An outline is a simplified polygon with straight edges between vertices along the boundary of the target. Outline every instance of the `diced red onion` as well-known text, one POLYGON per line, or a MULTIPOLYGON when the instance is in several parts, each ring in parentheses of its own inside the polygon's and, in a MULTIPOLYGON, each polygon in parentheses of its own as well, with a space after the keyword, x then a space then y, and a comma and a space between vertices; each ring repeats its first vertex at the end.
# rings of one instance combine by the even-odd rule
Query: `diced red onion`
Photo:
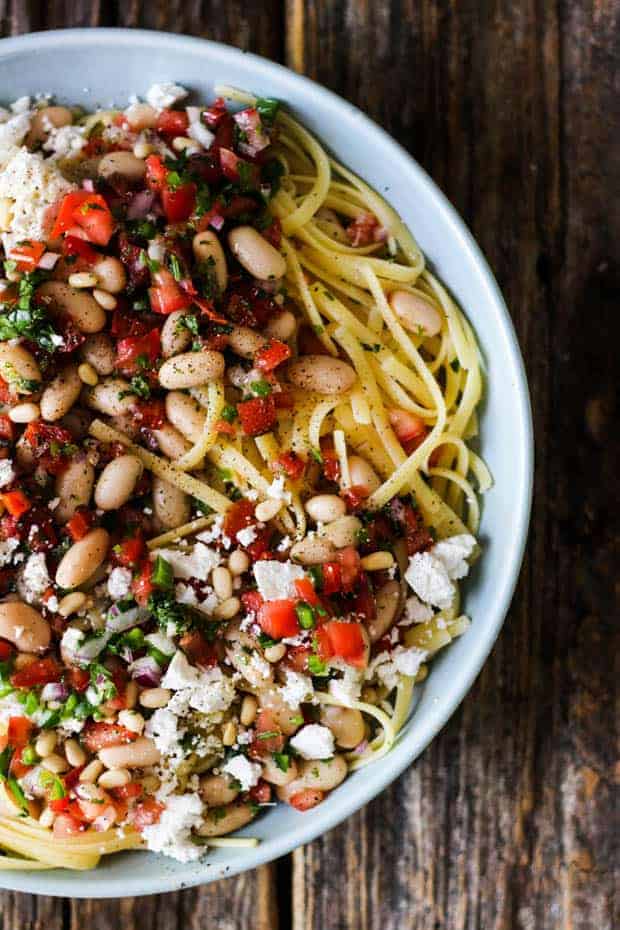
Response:
POLYGON ((106 617, 106 629, 113 633, 123 632, 145 621, 148 616, 148 612, 138 607, 132 608, 126 611, 120 611, 117 605, 112 605, 106 617))
POLYGON ((84 178, 82 182, 82 188, 87 191, 93 193, 95 192, 94 180, 88 178, 84 178))
POLYGON ((145 190, 137 193, 133 198, 127 210, 127 218, 130 220, 144 219, 152 208, 157 195, 155 191, 145 190))
POLYGON ((110 637, 104 633, 103 635, 90 638, 81 644, 74 654, 74 659, 79 663, 89 663, 99 655, 105 648, 110 637))
POLYGON ((194 106, 189 106, 185 108, 188 118, 190 124, 196 123, 200 122, 201 108, 194 106))
POLYGON ((60 257, 61 257, 59 253, 51 252, 45 252, 42 256, 38 263, 38 267, 43 270, 52 270, 55 266, 60 257))
POLYGON ((239 144, 239 151, 252 157, 270 145, 270 139, 263 127, 259 113, 255 108, 248 108, 235 114, 233 118, 245 135, 246 139, 239 144))
POLYGON ((161 680, 162 672, 156 661, 150 656, 144 656, 133 663, 129 669, 134 680, 139 684, 145 687, 157 687, 161 680))
POLYGON ((69 689, 63 682, 55 682, 44 685, 41 693, 41 700, 45 702, 52 701, 63 701, 67 699, 69 695, 69 689))
POLYGON ((209 225, 217 231, 221 230, 225 222, 224 217, 216 213, 211 219, 209 225))
POLYGON ((188 131, 188 136, 200 144, 204 149, 209 149, 215 137, 214 133, 213 133, 199 121, 191 122, 188 131))

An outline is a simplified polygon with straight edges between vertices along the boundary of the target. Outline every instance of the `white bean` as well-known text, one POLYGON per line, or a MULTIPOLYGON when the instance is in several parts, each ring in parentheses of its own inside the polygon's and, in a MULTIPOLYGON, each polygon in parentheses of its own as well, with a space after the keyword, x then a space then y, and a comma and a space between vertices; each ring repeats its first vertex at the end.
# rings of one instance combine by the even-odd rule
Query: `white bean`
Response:
POLYGON ((113 256, 104 256, 94 263, 93 268, 98 280, 99 289, 100 288, 111 294, 116 294, 122 291, 126 284, 126 275, 124 267, 121 261, 117 258, 113 256))
POLYGON ((189 520, 191 509, 188 495, 176 486, 154 475, 152 490, 154 512, 162 527, 166 529, 172 529, 182 525, 189 520))
POLYGON ((60 498, 60 502, 53 512, 54 519, 61 524, 68 522, 79 507, 84 507, 89 504, 94 483, 94 467, 85 459, 72 459, 66 469, 57 476, 55 482, 55 494, 60 498))
POLYGON ((91 294, 83 290, 76 289, 61 281, 49 280, 40 285, 37 290, 37 296, 48 309, 51 314, 64 314, 68 316, 80 332, 88 334, 100 332, 106 326, 106 316, 105 312, 94 299, 91 294))
POLYGON ((109 534, 102 528, 98 528, 91 531, 84 537, 69 548, 59 563, 56 573, 56 582, 61 588, 70 589, 77 587, 82 584, 94 574, 102 563, 106 556, 110 540, 109 534))
POLYGON ((228 279, 227 262, 222 247, 216 234, 210 230, 199 232, 194 236, 192 243, 193 252, 197 262, 207 265, 212 268, 219 293, 222 293, 226 288, 228 279))
POLYGON ((36 610, 29 605, 21 601, 8 601, 0 604, 0 637, 13 643, 20 652, 41 652, 48 648, 51 636, 49 624, 36 610))
POLYGON ((159 429, 153 430, 153 434, 161 451, 169 458, 174 460, 179 458, 183 455, 191 448, 190 444, 178 430, 172 425, 166 423, 159 429))
POLYGON ((158 115, 157 110, 148 104, 144 103, 132 103, 125 111, 125 117, 132 130, 139 131, 146 129, 154 129, 157 123, 158 115))
POLYGON ((154 687, 156 688, 148 688, 141 692, 139 696, 139 703, 144 707, 150 709, 155 709, 163 707, 168 703, 171 697, 171 691, 164 688, 154 687))
POLYGON ((357 380, 356 372, 351 366, 342 360, 323 355, 307 355, 298 358, 288 364, 287 373, 290 382, 304 390, 322 394, 342 394, 351 389, 357 380))
POLYGON ((30 394, 37 390, 38 384, 41 380, 41 371, 33 355, 21 345, 11 345, 7 342, 2 342, 0 346, 0 374, 14 392, 20 394, 30 394))
POLYGON ((95 490, 95 503, 100 510, 115 510, 123 506, 130 498, 143 472, 143 465, 137 457, 130 454, 125 454, 112 459, 105 467, 99 477, 95 490))
POLYGON ((245 326, 233 326, 228 338, 228 346, 235 354, 247 359, 253 359, 256 353, 267 344, 268 340, 262 335, 252 328, 245 326))
POLYGON ((351 484, 354 487, 366 488, 368 496, 378 489, 381 482, 373 467, 367 461, 358 455, 353 455, 348 458, 349 471, 351 484))
POLYGON ((315 535, 311 536, 307 536, 293 545, 290 552, 291 559, 306 565, 321 564, 334 558, 336 550, 334 545, 330 539, 320 536, 315 535))
POLYGON ((267 756, 262 758, 263 768, 262 776, 265 781, 278 786, 284 786, 297 778, 298 772, 297 764, 293 758, 290 758, 287 770, 284 772, 276 763, 272 756, 267 756))
POLYGON ((332 790, 345 779, 348 772, 348 767, 343 755, 337 754, 330 760, 305 760, 300 762, 298 767, 299 773, 297 779, 275 789, 280 800, 287 801, 293 796, 303 790, 310 789, 325 791, 332 790))
POLYGON ((358 538, 358 534, 362 526, 361 520, 353 515, 346 515, 339 518, 326 526, 324 530, 324 536, 331 541, 336 548, 340 549, 356 545, 358 538))
POLYGON ((152 739, 145 737, 139 737, 130 743, 107 747, 99 751, 99 758, 107 768, 122 768, 145 767, 155 765, 160 761, 160 753, 152 739))
POLYGON ((365 625, 371 642, 375 643, 385 635, 393 625, 396 619, 401 601, 401 585, 393 579, 382 586, 376 594, 376 614, 374 619, 367 621, 365 625))
POLYGON ((162 387, 172 390, 194 387, 222 378, 225 367, 224 357, 221 352, 205 349, 198 352, 190 352, 177 355, 167 360, 159 370, 159 381, 162 387))
POLYGON ((264 333, 268 336, 285 342, 292 338, 297 328, 297 319, 291 311, 285 310, 269 319, 264 328, 264 333))
POLYGON ((429 302, 422 297, 403 290, 397 290, 390 293, 389 303, 394 312, 406 330, 416 333, 420 332, 429 337, 437 335, 441 329, 441 316, 438 310, 429 302))
POLYGON ((326 705, 321 707, 321 722, 330 728, 334 736, 337 745, 341 748, 352 749, 364 739, 365 733, 365 726, 362 714, 358 709, 326 705))
POLYGON ((306 511, 315 522, 330 523, 345 515, 346 511, 346 504, 338 495, 332 494, 320 494, 309 498, 304 504, 306 511))
POLYGON ((284 276, 286 272, 286 262, 283 256, 255 229, 249 226, 240 226, 230 231, 228 239, 231 250, 241 265, 255 278, 264 281, 278 279, 284 276))
POLYGON ((137 401, 136 395, 131 392, 130 384, 126 380, 119 378, 106 378, 94 387, 88 388, 84 391, 84 400, 89 407, 109 416, 117 416, 130 411, 137 401))
POLYGON ((232 779, 226 775, 221 774, 219 775, 212 774, 204 776, 200 779, 200 785, 199 792, 204 802, 210 807, 219 807, 233 802, 239 793, 239 789, 235 787, 232 779))
POLYGON ((98 166, 98 175, 108 181, 112 181, 119 178, 125 179, 131 186, 140 184, 145 177, 146 167, 144 160, 138 158, 130 152, 126 151, 119 151, 106 154, 101 159, 98 166))
POLYGON ((164 358, 169 358, 182 352, 190 345, 192 338, 191 331, 181 324, 183 319, 187 317, 186 311, 181 310, 177 310, 167 316, 161 332, 161 347, 164 358))
POLYGON ((166 414, 169 421, 182 435, 192 443, 196 443, 202 437, 207 412, 191 397, 178 391, 172 391, 167 394, 165 401, 166 414))
POLYGON ((62 370, 50 383, 43 392, 40 402, 41 415, 44 419, 52 422, 60 419, 67 414, 78 398, 83 384, 78 373, 77 365, 69 365, 62 370))
POLYGON ((39 418, 41 413, 39 405, 31 402, 26 402, 17 405, 11 408, 8 413, 9 419, 14 423, 22 424, 31 422, 39 418))
POLYGON ((195 831, 202 836, 221 836, 243 827, 255 817, 255 809, 252 804, 242 803, 233 803, 220 808, 216 808, 213 813, 207 811, 204 823, 195 831))
POLYGON ((99 333, 88 336, 83 344, 80 348, 80 354, 82 358, 94 368, 98 375, 103 376, 111 374, 115 366, 116 354, 109 336, 103 333, 99 333))
POLYGON ((33 147, 35 144, 45 142, 47 139, 51 130, 63 127, 72 123, 73 119, 71 111, 67 108, 63 106, 49 106, 36 110, 30 120, 30 128, 26 140, 27 147, 33 147))

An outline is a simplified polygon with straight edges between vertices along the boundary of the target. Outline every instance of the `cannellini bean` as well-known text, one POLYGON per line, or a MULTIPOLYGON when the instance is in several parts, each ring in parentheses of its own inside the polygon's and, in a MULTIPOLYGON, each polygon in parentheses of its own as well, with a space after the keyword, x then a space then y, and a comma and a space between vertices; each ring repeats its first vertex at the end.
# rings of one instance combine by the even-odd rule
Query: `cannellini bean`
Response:
POLYGON ((153 740, 148 737, 139 737, 130 743, 107 747, 99 751, 98 756, 107 768, 126 768, 143 767, 155 765, 160 761, 160 753, 153 740))
POLYGON ((381 639, 395 623, 401 603, 402 597, 401 586, 397 581, 393 580, 388 582, 379 589, 375 596, 376 606, 376 617, 365 624, 370 639, 373 644, 381 639))
POLYGON ((39 405, 31 402, 26 402, 24 403, 18 404, 11 408, 8 413, 9 419, 15 423, 29 423, 39 418, 41 413, 39 405))
POLYGON ((216 595, 220 600, 224 601, 231 597, 233 592, 232 583, 232 577, 229 570, 223 566, 219 566, 213 569, 211 579, 212 585, 216 595))
POLYGON ((190 449, 190 444, 178 430, 173 426, 169 424, 164 424, 160 429, 152 431, 160 449, 166 456, 173 460, 181 457, 190 449))
POLYGON ((98 280, 98 287, 111 294, 116 294, 122 291, 126 284, 126 275, 124 267, 120 260, 113 256, 104 256, 94 264, 93 268, 98 280))
POLYGON ((297 778, 298 772, 297 764, 293 758, 289 758, 289 763, 286 773, 276 764, 273 756, 266 756, 261 760, 263 764, 263 769, 262 776, 265 781, 278 786, 286 785, 297 778))
POLYGON ((97 276, 90 272, 77 272, 70 275, 68 279, 69 285, 77 289, 92 288, 96 286, 98 282, 97 276))
POLYGON ((95 489, 95 503, 100 510, 117 510, 126 503, 133 493, 135 487, 143 472, 143 465, 137 457, 129 454, 116 457, 107 464, 101 473, 95 489))
POLYGON ((37 390, 38 384, 41 380, 41 371, 33 355, 21 345, 11 345, 7 342, 2 342, 0 346, 0 375, 10 386, 13 391, 19 394, 30 394, 37 390))
POLYGON ((98 166, 98 175, 109 182, 119 178, 124 180, 131 186, 139 186, 145 177, 146 167, 144 160, 138 158, 129 151, 115 151, 102 156, 98 166))
POLYGON ((0 603, 0 638, 8 640, 15 645, 18 651, 32 653, 41 652, 48 648, 51 636, 50 627, 47 621, 32 606, 17 600, 0 603))
POLYGON ((43 391, 40 402, 41 415, 44 419, 52 422, 60 419, 67 414, 78 398, 83 384, 78 373, 78 367, 74 365, 69 365, 60 372, 43 391))
POLYGON ((155 128, 158 118, 157 110, 148 104, 144 103, 133 103, 125 111, 124 115, 132 130, 137 131, 155 128))
POLYGON ((102 763, 97 759, 93 759, 82 771, 79 776, 79 783, 94 783, 102 772, 104 767, 102 763))
POLYGON ((109 336, 103 333, 99 333, 88 336, 83 344, 80 348, 80 355, 86 363, 91 364, 99 376, 105 376, 111 374, 115 366, 116 354, 109 336))
POLYGON ((233 803, 217 809, 212 812, 207 811, 204 822, 196 831, 201 836, 221 836, 241 828, 251 821, 255 815, 255 808, 249 803, 233 803))
POLYGON ((37 290, 37 296, 48 309, 51 314, 62 314, 68 316, 80 332, 87 334, 100 332, 106 324, 106 316, 105 312, 87 291, 76 289, 61 281, 49 280, 40 285, 37 290))
POLYGON ((196 352, 190 352, 177 355, 167 360, 159 370, 159 381, 162 387, 172 390, 194 387, 213 381, 221 379, 224 373, 225 363, 222 353, 207 349, 196 352))
POLYGON ((66 469, 55 478, 55 494, 60 498, 60 502, 53 512, 54 520, 61 524, 68 522, 79 507, 85 507, 90 503, 94 482, 95 475, 93 466, 85 459, 71 459, 66 469))
POLYGON ((389 299, 390 306, 406 330, 416 333, 420 331, 428 337, 437 335, 441 329, 441 316, 438 310, 429 302, 422 297, 403 290, 396 290, 391 293, 389 299))
POLYGON ((180 526, 189 521, 191 510, 189 496, 179 488, 154 475, 152 490, 154 513, 163 528, 170 529, 180 526))
POLYGON ((92 292, 93 297, 96 301, 104 310, 111 311, 115 309, 117 305, 117 301, 114 295, 105 290, 95 287, 92 292))
POLYGON ((82 584, 96 572, 106 556, 110 540, 108 532, 101 527, 93 530, 69 548, 59 563, 56 573, 56 582, 61 588, 70 589, 77 587, 82 584))
POLYGON ((210 230, 199 232, 194 236, 192 243, 193 252, 197 262, 212 267, 218 290, 221 294, 226 288, 228 279, 227 262, 222 247, 216 234, 210 230))
POLYGON ((248 570, 250 563, 249 557, 247 555, 243 550, 237 549, 231 553, 228 559, 228 567, 231 573, 236 576, 241 575, 248 570))
POLYGON ((57 735, 55 731, 44 731, 37 737, 34 748, 37 754, 42 758, 46 757, 52 753, 56 747, 57 741, 57 735))
POLYGON ((286 272, 286 262, 283 256, 255 229, 249 226, 238 226, 230 232, 228 238, 230 248, 238 261, 253 277, 264 281, 278 279, 284 276, 286 272))
POLYGON ((150 709, 155 709, 163 707, 168 703, 171 697, 171 691, 167 689, 155 687, 156 688, 148 688, 141 692, 139 696, 139 703, 144 707, 150 709))
POLYGON ((177 310, 167 316, 161 332, 161 347, 164 358, 169 358, 183 352, 191 343, 192 336, 190 331, 186 327, 182 325, 182 321, 187 315, 186 311, 181 310, 177 310))
POLYGON ((35 111, 30 121, 30 129, 26 138, 26 143, 28 147, 32 147, 37 143, 41 143, 46 141, 51 130, 60 128, 69 125, 73 122, 72 112, 64 106, 47 106, 35 111))
POLYGON ((210 807, 219 807, 233 802, 239 793, 239 789, 235 787, 232 779, 226 775, 216 775, 213 774, 204 776, 200 780, 200 785, 199 792, 204 802, 210 807))
POLYGON ((379 478, 374 469, 366 460, 357 455, 353 455, 348 458, 350 480, 352 487, 364 488, 367 490, 368 496, 378 489, 381 483, 379 478))
POLYGON ((90 386, 94 386, 98 383, 99 377, 93 366, 89 362, 84 362, 78 366, 77 371, 80 381, 90 386))
POLYGON ((258 701, 261 708, 266 708, 269 710, 275 725, 286 737, 291 735, 299 728, 299 711, 293 709, 286 703, 277 689, 270 687, 268 688, 263 688, 258 695, 258 701))
POLYGON ((307 536, 293 545, 290 552, 291 559, 306 565, 321 564, 334 558, 336 550, 334 544, 328 538, 321 536, 314 535, 312 536, 307 536))
POLYGON ((365 724, 361 713, 358 709, 328 705, 321 707, 321 722, 330 728, 334 736, 337 745, 344 749, 352 749, 364 739, 365 733, 365 724))
POLYGON ((358 538, 358 534, 362 527, 361 521, 353 515, 345 515, 330 523, 324 528, 323 535, 338 549, 357 545, 358 538))
POLYGON ((338 495, 332 494, 320 494, 312 497, 307 500, 304 505, 307 513, 315 522, 330 523, 345 515, 346 511, 346 504, 338 495))
POLYGON ((64 746, 64 750, 66 758, 70 765, 73 767, 83 766, 85 764, 87 757, 85 752, 76 739, 71 738, 65 741, 64 746))
POLYGON ((245 326, 233 326, 228 338, 228 344, 230 349, 236 354, 247 359, 253 359, 256 353, 267 344, 268 340, 262 335, 255 330, 245 326))
POLYGON ((277 339, 285 342, 292 338, 295 333, 297 326, 297 319, 291 311, 285 310, 270 319, 264 327, 264 332, 268 337, 277 339))
POLYGON ((290 382, 304 390, 322 394, 343 394, 352 388, 356 381, 357 377, 355 370, 348 364, 342 360, 323 355, 306 355, 298 358, 288 364, 287 373, 290 382))
POLYGON ((109 416, 117 416, 127 412, 135 405, 137 398, 131 391, 130 385, 126 380, 119 378, 106 378, 95 386, 85 389, 83 395, 85 403, 91 408, 109 416))
POLYGON ((102 773, 98 779, 97 784, 103 788, 108 789, 121 787, 127 784, 131 781, 131 774, 126 768, 117 768, 115 769, 110 769, 102 773))
POLYGON ((255 509, 255 517, 260 522, 267 522, 275 517, 281 509, 284 501, 276 499, 268 499, 258 504, 255 509))
POLYGON ((363 557, 360 563, 362 568, 367 572, 380 571, 384 571, 390 569, 394 564, 394 557, 391 552, 385 550, 381 550, 369 554, 363 557))
POLYGON ((77 612, 79 610, 85 605, 87 598, 83 592, 76 591, 66 595, 60 600, 57 611, 61 616, 66 618, 77 612))
POLYGON ((178 391, 172 391, 167 394, 165 401, 166 415, 171 424, 187 439, 192 443, 196 443, 202 436, 207 412, 191 397, 178 391))
POLYGON ((280 800, 287 801, 298 792, 307 789, 314 789, 324 791, 329 791, 336 787, 345 779, 348 771, 347 763, 342 755, 336 754, 329 760, 305 760, 300 762, 298 767, 299 773, 297 778, 286 785, 277 787, 276 792, 280 800))

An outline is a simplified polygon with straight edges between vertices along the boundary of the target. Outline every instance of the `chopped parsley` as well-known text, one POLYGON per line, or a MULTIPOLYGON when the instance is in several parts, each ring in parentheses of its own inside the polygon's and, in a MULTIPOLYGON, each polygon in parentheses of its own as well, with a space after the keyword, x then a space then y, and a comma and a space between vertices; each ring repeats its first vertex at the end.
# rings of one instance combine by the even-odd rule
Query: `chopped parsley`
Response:
POLYGON ((35 343, 48 352, 53 353, 63 341, 61 336, 55 331, 43 308, 35 305, 32 302, 35 289, 42 279, 40 272, 25 273, 19 283, 18 298, 17 302, 7 313, 3 313, 0 317, 0 342, 16 338, 23 338, 35 343))

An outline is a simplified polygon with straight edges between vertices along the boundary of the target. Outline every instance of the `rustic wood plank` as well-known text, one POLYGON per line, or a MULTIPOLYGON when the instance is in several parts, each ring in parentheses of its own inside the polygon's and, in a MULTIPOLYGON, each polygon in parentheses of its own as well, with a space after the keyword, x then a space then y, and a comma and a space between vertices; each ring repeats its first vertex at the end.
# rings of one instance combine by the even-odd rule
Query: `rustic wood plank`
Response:
POLYGON ((443 733, 400 781, 339 829, 294 854, 293 921, 294 930, 461 930, 551 930, 559 927, 612 929, 613 921, 612 751, 608 734, 613 731, 612 551, 616 538, 611 469, 619 445, 609 448, 614 387, 611 341, 593 340, 584 353, 583 311, 596 332, 610 332, 612 292, 619 273, 613 258, 619 223, 604 202, 619 174, 610 154, 618 112, 610 81, 618 55, 617 8, 612 3, 570 2, 557 10, 549 4, 426 0, 377 4, 288 0, 287 62, 356 102, 411 150, 463 213, 493 265, 510 306, 528 365, 538 437, 536 496, 530 545, 517 596, 500 639, 473 691, 443 733), (582 436, 574 452, 577 422, 582 436))

